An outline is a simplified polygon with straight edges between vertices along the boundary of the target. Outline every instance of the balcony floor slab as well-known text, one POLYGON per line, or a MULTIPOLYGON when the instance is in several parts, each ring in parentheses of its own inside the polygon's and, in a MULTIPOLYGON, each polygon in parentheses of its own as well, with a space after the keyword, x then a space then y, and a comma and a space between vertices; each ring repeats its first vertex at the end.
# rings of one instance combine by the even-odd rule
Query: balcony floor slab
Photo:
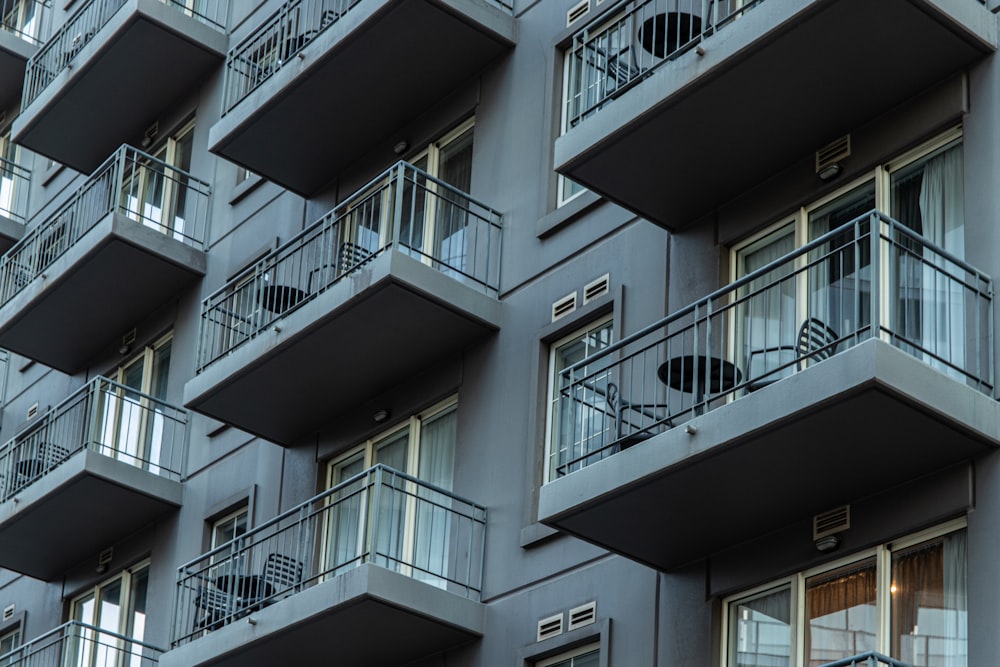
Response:
POLYGON ((1000 443, 1000 403, 882 341, 869 340, 792 376, 690 420, 694 435, 679 426, 541 487, 538 519, 546 524, 659 569, 669 570, 827 510, 857 500, 995 449, 1000 443))
POLYGON ((18 102, 24 81, 25 70, 27 61, 39 48, 8 31, 0 30, 0 109, 6 109, 18 102))

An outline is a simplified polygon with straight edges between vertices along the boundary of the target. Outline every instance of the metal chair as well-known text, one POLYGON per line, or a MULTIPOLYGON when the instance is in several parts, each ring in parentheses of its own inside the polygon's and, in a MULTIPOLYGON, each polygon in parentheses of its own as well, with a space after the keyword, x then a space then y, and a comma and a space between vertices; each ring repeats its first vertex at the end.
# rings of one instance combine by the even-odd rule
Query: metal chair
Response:
POLYGON ((755 349, 748 352, 744 376, 748 378, 747 391, 754 391, 769 385, 783 378, 779 371, 755 378, 751 371, 752 360, 756 356, 777 353, 784 351, 794 354, 796 370, 802 370, 804 360, 821 361, 834 355, 839 347, 840 337, 834 329, 818 318, 810 316, 803 321, 799 328, 794 345, 785 344, 755 349))
POLYGON ((626 422, 624 416, 626 410, 631 410, 637 412, 643 417, 649 417, 656 425, 663 424, 672 429, 674 425, 669 416, 661 420, 656 412, 649 412, 659 409, 667 410, 667 415, 669 415, 669 406, 664 403, 651 404, 641 403, 632 403, 622 398, 617 384, 612 382, 608 384, 606 399, 614 414, 615 424, 615 439, 617 443, 617 451, 621 451, 653 437, 657 433, 653 433, 648 430, 624 433, 626 422))
POLYGON ((196 615, 194 626, 195 631, 205 630, 212 631, 220 628, 227 622, 227 618, 233 613, 235 607, 233 595, 210 585, 200 586, 194 601, 195 607, 202 612, 196 615))

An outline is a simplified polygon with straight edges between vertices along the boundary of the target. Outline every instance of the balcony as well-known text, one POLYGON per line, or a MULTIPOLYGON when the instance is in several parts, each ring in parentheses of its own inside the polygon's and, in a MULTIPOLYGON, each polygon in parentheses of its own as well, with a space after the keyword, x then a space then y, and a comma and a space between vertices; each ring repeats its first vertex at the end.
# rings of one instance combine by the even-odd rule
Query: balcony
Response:
POLYGON ((0 447, 0 566, 47 581, 57 580, 71 567, 179 506, 187 449, 187 412, 107 379, 98 376, 0 447))
POLYGON ((70 621, 39 637, 31 640, 5 655, 0 655, 0 663, 8 667, 64 667, 70 665, 129 665, 133 667, 151 667, 158 664, 158 660, 163 651, 136 639, 76 621, 70 621))
POLYGON ((226 31, 228 1, 194 3, 190 0, 88 0, 29 60, 26 67, 20 114, 13 124, 13 139, 25 147, 84 173, 91 173, 119 144, 141 134, 180 98, 187 96, 222 60, 228 46, 226 31), (129 94, 130 89, 142 89, 142 95, 129 94))
POLYGON ((47 37, 48 27, 51 20, 51 0, 0 0, 0 109, 7 109, 19 99, 23 83, 27 61, 37 51, 39 46, 47 37))
POLYGON ((907 664, 876 652, 868 652, 823 665, 822 667, 910 667, 907 664))
POLYGON ((206 260, 203 245, 209 208, 209 186, 188 174, 135 149, 124 145, 84 182, 72 196, 44 222, 34 227, 0 258, 0 346, 70 374, 81 370, 99 351, 116 344, 121 335, 205 272, 206 260))
POLYGON ((704 0, 645 0, 620 4, 588 24, 573 37, 565 105, 566 133, 555 142, 555 169, 561 173, 669 230, 680 230, 714 208, 925 89, 991 54, 997 47, 997 18, 979 0, 755 0, 727 3, 704 0))
POLYGON ((842 226, 732 284, 568 368, 560 377, 557 447, 566 452, 556 478, 540 490, 539 517, 543 523, 666 571, 825 511, 995 449, 1000 442, 1000 405, 994 400, 992 279, 875 211, 842 226))
POLYGON ((179 568, 172 649, 162 657, 164 666, 292 664, 305 667, 330 664, 330 646, 335 646, 338 663, 389 667, 409 663, 483 636, 486 608, 480 603, 486 508, 380 464, 361 473, 179 568), (367 629, 376 628, 385 641, 372 641, 367 629))
POLYGON ((198 373, 185 387, 185 406, 284 446, 331 418, 333 410, 347 410, 439 360, 457 352, 499 328, 498 282, 500 255, 500 214, 413 166, 401 161, 293 238, 229 281, 202 302, 198 373))
POLYGON ((6 252, 23 236, 27 212, 28 196, 30 188, 31 172, 8 160, 0 157, 0 252, 6 252))
POLYGON ((263 22, 252 34, 231 49, 227 57, 222 119, 211 128, 209 142, 211 151, 307 198, 328 184, 348 165, 391 135, 453 91, 515 45, 515 23, 511 0, 292 0, 263 22))

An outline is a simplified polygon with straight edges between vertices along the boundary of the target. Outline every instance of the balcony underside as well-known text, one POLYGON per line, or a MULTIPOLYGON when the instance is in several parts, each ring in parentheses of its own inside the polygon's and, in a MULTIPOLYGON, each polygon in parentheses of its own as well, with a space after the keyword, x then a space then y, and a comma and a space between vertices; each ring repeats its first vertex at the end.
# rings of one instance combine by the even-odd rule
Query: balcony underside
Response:
POLYGON ((311 196, 328 184, 350 163, 380 143, 404 138, 389 136, 459 86, 513 46, 516 20, 481 0, 363 0, 301 50, 301 59, 281 68, 211 127, 209 142, 211 151, 303 196, 311 196))
POLYGON ((1000 404, 882 341, 869 340, 832 358, 692 420, 696 434, 686 433, 682 425, 542 487, 538 514, 543 523, 665 571, 712 554, 818 513, 869 496, 996 448, 1000 434, 1000 404))
POLYGON ((669 230, 682 229, 718 206, 832 141, 996 50, 997 18, 984 6, 972 0, 766 0, 701 43, 706 53, 701 57, 692 50, 663 65, 618 98, 558 139, 555 146, 556 170, 669 230))
POLYGON ((94 557, 103 549, 180 506, 182 485, 89 450, 77 453, 42 477, 19 491, 14 498, 0 505, 0 566, 46 581, 58 580, 66 570, 87 558, 94 557))
POLYGON ((359 404, 439 360, 457 352, 499 328, 499 302, 391 248, 366 265, 276 322, 274 326, 208 366, 185 385, 185 406, 281 445, 290 445, 295 438, 330 420, 335 414, 359 404))
POLYGON ((83 173, 91 173, 122 143, 139 136, 178 100, 188 97, 223 60, 228 44, 226 35, 158 0, 129 0, 75 57, 70 67, 62 69, 51 83, 24 109, 15 121, 12 132, 15 142, 83 173))
POLYGON ((78 372, 99 352, 112 345, 117 347, 123 334, 205 272, 206 258, 204 253, 114 212, 108 215, 0 309, 0 348, 4 348, 70 374, 78 372))
POLYGON ((252 614, 256 624, 238 621, 164 654, 160 661, 161 667, 185 667, 284 664, 305 667, 329 665, 333 655, 337 664, 373 667, 394 667, 459 646, 482 636, 485 623, 485 608, 482 604, 377 566, 365 564, 252 614))
POLYGON ((0 30, 0 109, 7 109, 16 103, 19 99, 24 79, 27 60, 34 54, 38 47, 33 45, 8 31, 0 30))

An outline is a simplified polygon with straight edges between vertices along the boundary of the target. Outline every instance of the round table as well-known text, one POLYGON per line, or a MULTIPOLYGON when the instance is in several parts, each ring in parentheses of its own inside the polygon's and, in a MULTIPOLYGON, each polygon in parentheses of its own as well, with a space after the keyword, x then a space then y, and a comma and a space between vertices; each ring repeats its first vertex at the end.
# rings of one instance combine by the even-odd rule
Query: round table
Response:
POLYGON ((694 394, 696 402, 701 402, 706 392, 714 394, 732 389, 742 380, 742 374, 734 364, 721 358, 707 355, 696 355, 686 354, 673 357, 659 367, 656 373, 661 381, 676 390, 694 394))

